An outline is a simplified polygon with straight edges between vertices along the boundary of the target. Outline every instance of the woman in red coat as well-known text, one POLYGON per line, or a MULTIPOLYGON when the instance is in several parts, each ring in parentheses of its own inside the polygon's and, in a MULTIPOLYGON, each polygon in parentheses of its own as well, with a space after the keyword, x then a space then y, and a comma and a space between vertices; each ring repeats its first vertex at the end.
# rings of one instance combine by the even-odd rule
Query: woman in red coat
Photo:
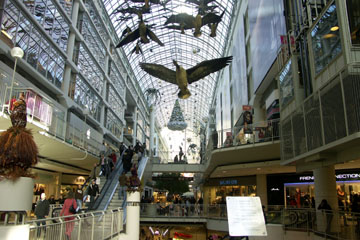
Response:
MULTIPOLYGON (((74 209, 77 209, 77 206, 76 201, 74 197, 74 192, 71 191, 70 190, 64 203, 63 207, 60 213, 60 216, 67 216, 72 215, 74 214, 70 212, 70 208, 72 205, 74 209)), ((75 223, 73 220, 76 218, 73 216, 71 217, 65 218, 65 221, 69 221, 66 224, 66 228, 65 232, 67 239, 71 239, 71 234, 74 228, 75 223)))

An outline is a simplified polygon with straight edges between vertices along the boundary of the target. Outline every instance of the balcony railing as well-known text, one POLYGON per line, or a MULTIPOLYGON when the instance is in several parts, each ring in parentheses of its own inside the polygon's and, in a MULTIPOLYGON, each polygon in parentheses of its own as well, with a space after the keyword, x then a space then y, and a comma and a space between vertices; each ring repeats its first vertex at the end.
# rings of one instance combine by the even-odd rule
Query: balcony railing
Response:
MULTIPOLYGON (((99 150, 102 144, 92 137, 88 135, 85 131, 77 128, 71 124, 65 121, 65 112, 53 104, 52 100, 38 94, 34 89, 18 87, 13 89, 12 94, 18 100, 21 91, 25 94, 27 105, 27 121, 42 129, 39 133, 46 136, 52 136, 74 146, 85 150, 97 156, 99 155, 99 150)), ((3 83, 0 83, 0 113, 4 116, 9 116, 11 104, 10 91, 10 87, 3 83)))
POLYGON ((215 133, 210 136, 214 148, 222 148, 233 147, 243 145, 261 143, 265 142, 269 142, 279 140, 279 125, 280 119, 273 119, 275 120, 262 121, 251 124, 247 124, 237 127, 230 129, 224 129, 215 133))
POLYGON ((292 113, 287 117, 281 121, 281 148, 282 160, 290 160, 303 154, 320 148, 334 142, 347 137, 355 133, 360 132, 360 107, 359 103, 360 95, 360 77, 358 73, 356 74, 344 74, 340 77, 338 76, 321 89, 315 92, 310 96, 292 113))
POLYGON ((181 153, 180 151, 156 151, 155 154, 156 154, 154 159, 153 160, 154 163, 169 164, 197 164, 201 163, 201 159, 202 155, 201 151, 197 147, 195 148, 188 148, 188 150, 181 153))
POLYGON ((104 211, 90 212, 73 215, 73 219, 66 217, 47 218, 45 219, 29 221, 25 223, 30 225, 30 240, 35 239, 47 239, 51 240, 72 239, 80 240, 85 239, 93 240, 100 239, 111 239, 119 234, 123 229, 123 210, 120 208, 104 211))
MULTIPOLYGON (((351 240, 360 239, 360 213, 354 213, 347 211, 332 211, 316 210, 312 208, 287 208, 284 206, 267 206, 267 209, 264 213, 265 222, 268 224, 279 224, 284 226, 285 230, 291 230, 312 233, 330 239, 346 239, 351 240)), ((214 204, 210 205, 196 204, 188 204, 184 203, 180 204, 168 203, 141 203, 141 218, 178 218, 180 223, 184 219, 207 219, 222 219, 227 221, 227 211, 226 204, 214 204)))

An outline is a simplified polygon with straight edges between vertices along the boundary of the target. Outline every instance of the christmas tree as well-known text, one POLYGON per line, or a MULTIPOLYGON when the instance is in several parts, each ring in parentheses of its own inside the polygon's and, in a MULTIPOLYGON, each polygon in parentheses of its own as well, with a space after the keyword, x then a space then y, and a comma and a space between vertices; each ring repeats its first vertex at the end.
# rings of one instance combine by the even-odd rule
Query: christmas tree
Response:
POLYGON ((184 119, 180 105, 178 100, 176 100, 170 119, 170 120, 167 125, 167 127, 171 130, 176 131, 180 131, 186 129, 187 125, 187 124, 184 119))

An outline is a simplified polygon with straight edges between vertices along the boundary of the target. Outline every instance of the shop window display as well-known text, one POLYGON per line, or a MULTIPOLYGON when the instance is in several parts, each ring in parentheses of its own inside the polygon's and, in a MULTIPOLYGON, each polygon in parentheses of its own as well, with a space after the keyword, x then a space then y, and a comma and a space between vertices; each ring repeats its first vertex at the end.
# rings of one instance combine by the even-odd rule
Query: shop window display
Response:
POLYGON ((252 185, 250 186, 225 186, 215 187, 215 193, 216 193, 214 198, 211 198, 211 203, 214 204, 219 204, 222 200, 226 198, 226 196, 256 196, 256 186, 252 185))

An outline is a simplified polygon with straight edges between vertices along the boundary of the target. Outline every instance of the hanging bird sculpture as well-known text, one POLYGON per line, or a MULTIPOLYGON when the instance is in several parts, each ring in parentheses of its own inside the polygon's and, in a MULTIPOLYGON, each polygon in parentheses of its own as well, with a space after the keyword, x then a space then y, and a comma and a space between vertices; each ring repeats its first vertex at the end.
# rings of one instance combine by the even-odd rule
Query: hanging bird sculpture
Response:
POLYGON ((201 35, 201 27, 205 25, 209 26, 211 30, 211 35, 210 33, 211 38, 216 36, 216 30, 219 22, 221 22, 223 16, 225 12, 225 10, 221 15, 217 15, 214 13, 208 13, 204 16, 202 17, 199 13, 195 18, 191 15, 185 13, 181 13, 176 15, 171 15, 164 24, 166 28, 171 29, 175 29, 180 30, 183 35, 187 29, 194 29, 194 36, 196 37, 200 37, 201 35), (169 24, 180 24, 178 25, 172 25, 166 26, 169 24))
POLYGON ((132 55, 134 53, 139 54, 140 52, 143 56, 143 52, 140 46, 140 42, 137 42, 135 47, 133 49, 130 54, 132 55))
POLYGON ((146 44, 150 42, 148 38, 148 37, 152 40, 156 42, 161 46, 165 46, 164 45, 157 37, 154 32, 153 33, 150 29, 151 26, 145 24, 141 16, 140 18, 139 27, 135 30, 130 33, 127 33, 125 36, 116 47, 117 48, 121 47, 136 40, 140 38, 142 43, 146 44))
POLYGON ((211 12, 218 6, 208 6, 208 4, 215 1, 216 0, 186 0, 186 2, 192 3, 196 5, 197 5, 198 11, 198 12, 200 15, 204 15, 209 12, 211 12))
POLYGON ((188 88, 188 85, 201 79, 212 73, 216 72, 227 66, 232 60, 232 56, 220 58, 204 61, 191 68, 186 70, 181 66, 173 59, 173 63, 176 67, 176 72, 161 65, 155 64, 144 63, 140 63, 140 67, 145 71, 151 75, 167 82, 178 85, 180 91, 177 96, 182 99, 188 98, 191 94, 188 88))
POLYGON ((222 17, 223 17, 225 13, 225 9, 221 15, 217 15, 214 13, 207 13, 202 19, 202 25, 208 25, 211 31, 210 36, 212 37, 216 37, 216 32, 218 24, 222 21, 222 17))

